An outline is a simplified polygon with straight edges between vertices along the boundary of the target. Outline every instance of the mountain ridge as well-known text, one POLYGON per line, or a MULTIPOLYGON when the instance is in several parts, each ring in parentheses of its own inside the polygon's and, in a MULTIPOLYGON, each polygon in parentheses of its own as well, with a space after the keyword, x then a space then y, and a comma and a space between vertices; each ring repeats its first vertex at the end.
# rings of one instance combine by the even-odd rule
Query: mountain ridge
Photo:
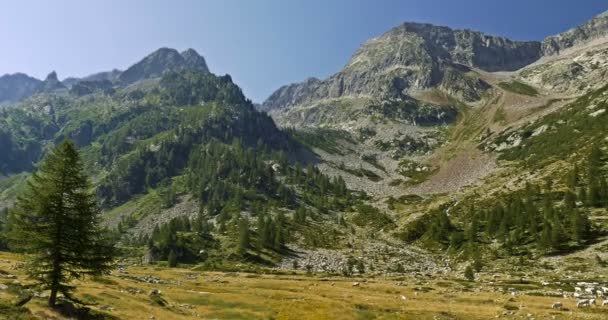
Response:
POLYGON ((358 48, 345 66, 338 72, 323 80, 306 80, 282 86, 272 93, 261 105, 262 110, 269 111, 345 96, 371 96, 381 98, 386 97, 387 92, 396 91, 407 95, 412 91, 436 88, 473 102, 483 95, 484 88, 467 88, 462 76, 468 72, 451 72, 453 64, 490 71, 512 71, 519 70, 537 61, 544 56, 554 55, 564 50, 608 35, 608 13, 602 13, 581 25, 539 41, 514 41, 502 36, 488 35, 482 32, 465 29, 453 29, 428 23, 404 22, 381 35, 367 41, 358 48), (458 89, 444 88, 454 83, 458 89), (457 81, 441 82, 446 77, 457 81))
POLYGON ((51 91, 59 89, 68 89, 80 82, 93 82, 108 81, 117 86, 127 86, 142 80, 161 77, 164 72, 172 70, 199 70, 205 72, 210 72, 205 59, 196 50, 189 48, 181 52, 172 48, 162 47, 149 54, 123 71, 116 69, 94 73, 81 78, 73 77, 66 78, 60 82, 55 71, 48 74, 45 80, 40 80, 23 73, 7 74, 0 77, 0 104, 9 104, 18 102, 37 93, 51 91))

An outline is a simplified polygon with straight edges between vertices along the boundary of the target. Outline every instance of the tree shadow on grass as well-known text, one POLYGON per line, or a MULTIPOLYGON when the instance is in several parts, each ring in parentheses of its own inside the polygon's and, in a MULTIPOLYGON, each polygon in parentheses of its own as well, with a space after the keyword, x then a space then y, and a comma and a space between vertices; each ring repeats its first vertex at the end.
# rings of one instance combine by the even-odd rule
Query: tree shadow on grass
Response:
POLYGON ((70 302, 66 301, 61 301, 52 309, 66 318, 72 318, 82 320, 119 320, 119 318, 110 314, 98 311, 93 310, 87 307, 79 307, 70 302))

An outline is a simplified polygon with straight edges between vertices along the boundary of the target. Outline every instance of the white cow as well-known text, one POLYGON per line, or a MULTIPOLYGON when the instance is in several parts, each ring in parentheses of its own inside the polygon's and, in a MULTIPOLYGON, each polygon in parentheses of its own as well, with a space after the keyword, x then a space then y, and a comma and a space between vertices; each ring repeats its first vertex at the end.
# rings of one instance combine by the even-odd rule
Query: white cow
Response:
POLYGON ((581 300, 577 301, 577 305, 576 303, 577 308, 589 307, 590 305, 588 300, 586 299, 581 300))
POLYGON ((595 288, 586 288, 585 291, 586 292, 590 294, 594 294, 595 290, 595 288))
POLYGON ((579 287, 575 287, 574 290, 575 288, 575 292, 580 292, 583 290, 579 287))
POLYGON ((552 309, 562 309, 563 306, 561 302, 556 302, 552 304, 552 309))
POLYGON ((602 306, 608 306, 608 299, 604 299, 602 303, 602 306))

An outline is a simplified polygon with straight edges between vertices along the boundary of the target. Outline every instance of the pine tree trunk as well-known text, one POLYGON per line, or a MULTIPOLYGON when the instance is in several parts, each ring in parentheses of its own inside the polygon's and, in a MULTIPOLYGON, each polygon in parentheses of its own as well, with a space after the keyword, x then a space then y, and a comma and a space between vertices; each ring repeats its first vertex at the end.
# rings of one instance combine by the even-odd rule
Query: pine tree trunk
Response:
POLYGON ((48 300, 48 306, 52 308, 55 307, 57 296, 57 290, 56 288, 52 288, 51 291, 51 293, 48 300))
POLYGON ((53 262, 53 270, 51 276, 51 293, 49 297, 48 303, 49 307, 53 308, 55 306, 57 298, 58 289, 60 284, 59 283, 59 276, 61 272, 61 267, 59 262, 57 258, 55 258, 53 262))

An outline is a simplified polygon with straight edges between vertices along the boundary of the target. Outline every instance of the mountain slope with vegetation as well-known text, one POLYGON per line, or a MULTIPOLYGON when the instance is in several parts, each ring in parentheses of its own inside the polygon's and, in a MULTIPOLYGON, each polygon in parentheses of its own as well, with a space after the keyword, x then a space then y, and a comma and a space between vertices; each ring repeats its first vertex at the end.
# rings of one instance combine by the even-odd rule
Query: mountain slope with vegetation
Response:
MULTIPOLYGON (((303 278, 337 281, 357 277, 350 289, 375 287, 404 303, 428 303, 435 291, 442 299, 456 303, 453 292, 470 292, 470 299, 492 298, 496 308, 479 310, 485 316, 523 314, 529 310, 545 315, 539 306, 517 304, 520 291, 545 303, 546 297, 570 299, 575 286, 607 286, 600 276, 608 265, 608 111, 606 14, 602 14, 581 26, 541 41, 515 41, 468 30, 457 30, 425 24, 405 23, 364 44, 341 71, 325 80, 313 79, 282 87, 258 107, 248 100, 229 75, 219 76, 211 73, 204 58, 191 49, 181 52, 167 48, 157 50, 124 71, 115 70, 61 82, 54 71, 43 81, 24 84, 0 115, 0 173, 0 249, 11 249, 10 232, 15 200, 28 188, 28 179, 53 147, 68 139, 77 146, 111 239, 120 253, 120 266, 104 288, 130 293, 138 303, 153 303, 156 314, 188 316, 200 300, 178 296, 212 294, 182 291, 180 279, 196 280, 189 272, 217 276, 218 270, 236 278, 249 271, 241 282, 257 287, 254 273, 292 274, 285 281, 305 282, 303 278), (140 282, 162 286, 173 296, 167 297, 158 290, 140 299, 134 287, 140 282), (128 274, 126 267, 139 272, 170 275, 171 280, 128 274), (383 276, 395 282, 376 284, 365 279, 383 276)), ((433 308, 411 314, 388 303, 361 302, 353 314, 360 317, 387 316, 457 317, 465 311, 437 314, 433 308)), ((277 316, 276 307, 260 308, 238 307, 256 315, 277 316)), ((15 285, 10 293, 20 295, 28 290, 15 285)), ((553 316, 568 318, 567 310, 555 310, 553 316)), ((584 314, 590 318, 604 313, 595 309, 584 314)), ((260 281, 280 281, 269 275, 260 281)), ((5 307, 18 314, 26 310, 5 307)), ((217 313, 196 309, 204 315, 217 313)), ((81 282, 92 293, 90 283, 81 282)))

